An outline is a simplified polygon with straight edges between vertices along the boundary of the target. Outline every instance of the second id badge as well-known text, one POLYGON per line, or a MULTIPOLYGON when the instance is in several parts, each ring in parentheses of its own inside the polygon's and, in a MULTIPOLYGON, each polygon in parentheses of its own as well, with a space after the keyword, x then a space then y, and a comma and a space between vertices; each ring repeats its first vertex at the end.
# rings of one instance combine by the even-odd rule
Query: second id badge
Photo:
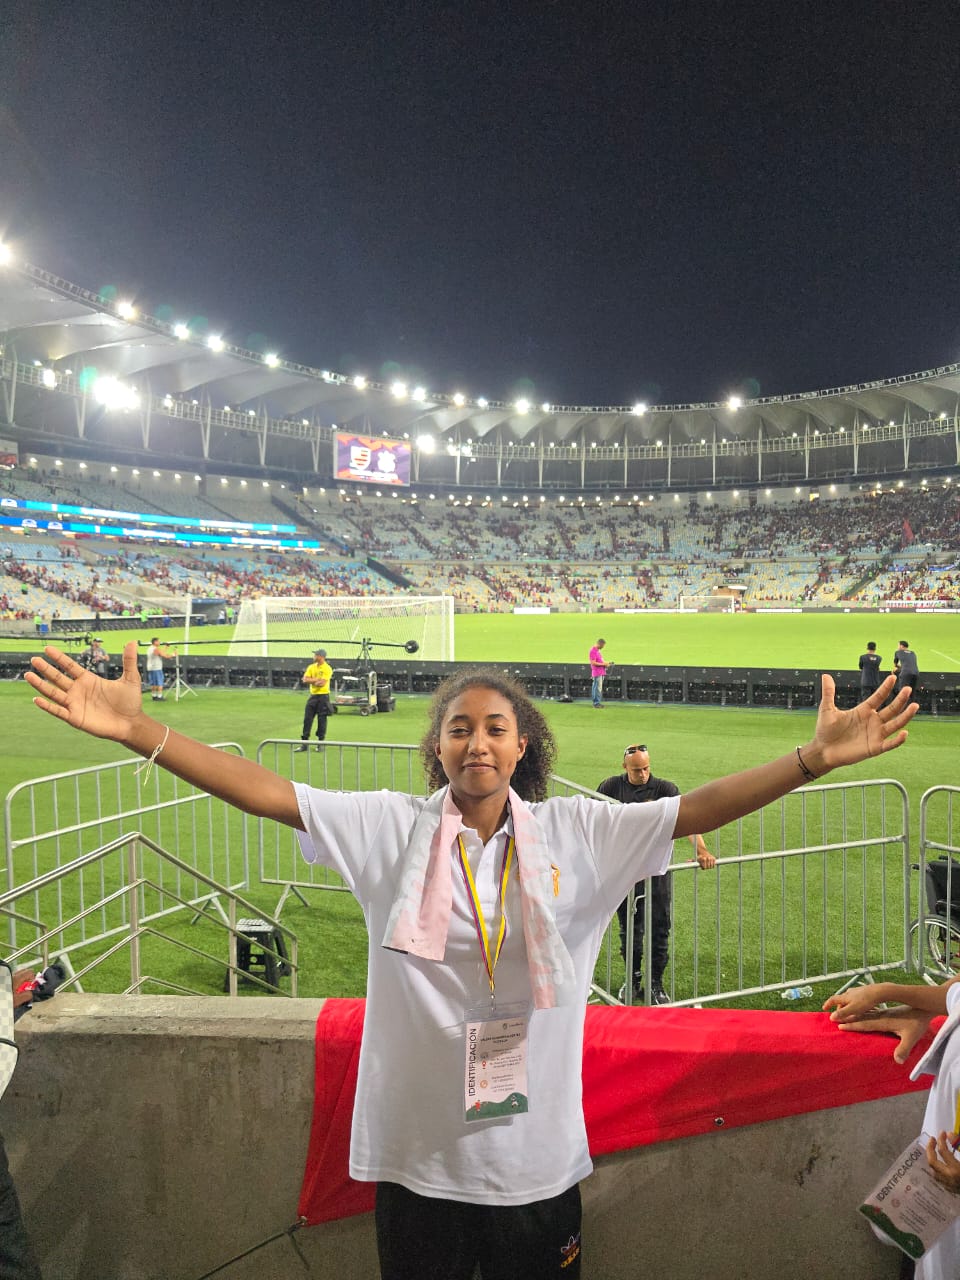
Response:
POLYGON ((482 1014, 468 1013, 465 1025, 464 1116, 466 1123, 510 1117, 528 1112, 527 1067, 529 1011, 520 1005, 498 1010, 485 1009, 482 1014))

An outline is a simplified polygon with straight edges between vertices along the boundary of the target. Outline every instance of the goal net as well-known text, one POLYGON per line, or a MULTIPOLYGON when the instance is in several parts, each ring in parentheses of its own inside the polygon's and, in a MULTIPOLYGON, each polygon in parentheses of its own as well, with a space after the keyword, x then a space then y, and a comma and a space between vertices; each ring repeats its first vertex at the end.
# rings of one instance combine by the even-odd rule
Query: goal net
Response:
POLYGON ((679 612, 696 612, 700 613, 715 612, 733 613, 735 610, 736 596, 727 594, 709 595, 681 595, 678 602, 679 612))
POLYGON ((168 627, 182 629, 184 642, 189 641, 192 606, 192 595, 176 595, 147 587, 140 590, 134 603, 135 607, 139 609, 141 616, 148 620, 150 629, 156 629, 162 638, 162 631, 168 627))
POLYGON ((366 639, 373 643, 372 657, 387 660, 402 660, 408 656, 401 647, 414 640, 418 657, 428 661, 454 661, 454 599, 450 596, 292 597, 268 597, 242 601, 230 647, 230 656, 283 656, 308 657, 313 646, 327 648, 330 665, 357 657, 359 644, 366 639), (395 649, 377 649, 378 645, 399 646, 395 649))

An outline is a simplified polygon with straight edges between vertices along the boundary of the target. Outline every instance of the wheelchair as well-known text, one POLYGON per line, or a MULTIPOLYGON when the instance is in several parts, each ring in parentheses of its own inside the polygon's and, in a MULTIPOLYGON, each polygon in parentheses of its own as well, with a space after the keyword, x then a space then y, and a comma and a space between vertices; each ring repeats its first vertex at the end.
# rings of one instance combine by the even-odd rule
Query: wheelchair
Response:
POLYGON ((960 861, 952 858, 940 858, 927 863, 924 868, 924 892, 926 912, 915 920, 910 926, 911 954, 918 956, 922 933, 924 952, 924 973, 943 979, 960 974, 960 861))

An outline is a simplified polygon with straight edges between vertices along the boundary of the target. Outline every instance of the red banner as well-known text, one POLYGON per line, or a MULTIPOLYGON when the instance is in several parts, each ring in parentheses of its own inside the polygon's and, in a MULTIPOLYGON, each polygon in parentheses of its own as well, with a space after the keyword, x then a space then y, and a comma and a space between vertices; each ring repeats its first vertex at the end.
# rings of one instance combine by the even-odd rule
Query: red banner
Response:
MULTIPOLYGON (((673 1008, 615 1008, 591 1006, 586 1009, 583 1073, 585 1118, 591 1154, 595 1156, 643 1145, 926 1089, 929 1082, 911 1083, 908 1069, 892 1062, 894 1041, 889 1037, 841 1033, 824 1013, 673 1008)), ((349 1139, 365 1000, 326 1000, 317 1021, 314 1116, 298 1211, 310 1225, 373 1210, 374 1184, 353 1182, 348 1173, 349 1139)), ((911 1065, 930 1043, 927 1037, 912 1055, 911 1065)))

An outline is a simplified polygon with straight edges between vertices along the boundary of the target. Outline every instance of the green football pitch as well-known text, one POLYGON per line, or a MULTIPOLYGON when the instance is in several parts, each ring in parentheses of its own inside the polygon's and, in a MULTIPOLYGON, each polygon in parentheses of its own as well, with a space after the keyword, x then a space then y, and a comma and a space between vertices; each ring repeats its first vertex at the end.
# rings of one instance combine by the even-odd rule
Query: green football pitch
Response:
MULTIPOLYGON (((620 768, 623 745, 640 740, 650 745, 654 769, 687 790, 707 780, 788 752, 812 734, 815 714, 810 710, 735 709, 612 703, 598 714, 585 702, 543 704, 560 746, 557 774, 589 788, 620 768)), ((585 647, 603 633, 614 656, 641 632, 652 633, 671 621, 704 626, 715 637, 729 641, 728 660, 731 664, 754 620, 751 616, 566 617, 562 616, 457 620, 464 656, 497 662, 541 658, 545 647, 556 661, 579 659, 585 647)), ((367 939, 359 909, 345 893, 310 893, 306 905, 290 898, 282 917, 301 939, 302 995, 362 995, 367 939)), ((159 719, 206 742, 236 741, 250 757, 264 740, 298 738, 303 696, 296 692, 227 688, 199 690, 200 695, 151 707, 159 719)), ((5 796, 16 783, 125 757, 117 746, 78 734, 32 706, 30 689, 21 681, 0 684, 5 747, 0 756, 0 788, 5 796)), ((960 733, 955 722, 925 716, 915 721, 905 749, 844 772, 843 779, 894 778, 908 789, 914 829, 921 794, 936 783, 955 784, 960 773, 960 733)), ((913 624, 945 621, 941 619, 860 618, 844 641, 838 632, 815 651, 809 615, 774 619, 789 624, 780 639, 813 666, 813 651, 824 653, 828 644, 858 653, 865 638, 875 638, 885 657, 900 635, 910 639, 923 659, 920 630, 913 624)), ((427 698, 401 695, 394 714, 366 717, 344 712, 331 720, 327 739, 352 743, 416 743, 424 728, 427 698)), ((213 992, 221 990, 221 974, 191 953, 158 950, 149 970, 183 986, 213 992)), ((87 989, 117 990, 126 982, 123 958, 111 960, 87 982, 87 989)), ((253 875, 248 895, 263 912, 275 909, 280 890, 253 875)), ((188 946, 197 943, 197 931, 182 916, 172 918, 165 930, 188 946)), ((675 913, 675 946, 682 945, 685 926, 682 910, 675 913)), ((731 950, 725 965, 738 964, 736 938, 722 940, 731 950)), ((294 756, 296 776, 316 757, 294 756)), ((764 996, 747 1002, 780 1006, 777 996, 764 996)), ((788 898, 785 907, 792 916, 799 911, 798 901, 788 898)), ((622 661, 643 661, 626 653, 622 661)), ((932 630, 925 643, 932 648, 932 630)))
MULTIPOLYGON (((457 661, 496 662, 585 663, 589 649, 599 636, 607 641, 605 657, 621 665, 853 670, 868 641, 875 641, 887 672, 899 640, 906 639, 918 657, 921 672, 960 672, 960 614, 822 613, 661 614, 649 612, 633 614, 560 614, 540 615, 478 614, 458 615, 455 620, 455 649, 457 661)), ((227 652, 232 629, 227 627, 193 628, 190 653, 205 656, 227 652)), ((295 641, 287 629, 270 651, 308 659, 312 646, 327 641, 329 636, 309 634, 295 641)), ((127 639, 145 640, 143 630, 105 633, 106 647, 115 654, 127 639)), ((332 642, 329 647, 331 660, 356 657, 357 644, 332 642)), ((0 649, 36 651, 37 638, 0 641, 0 649)), ((184 634, 175 627, 161 632, 165 645, 181 642, 184 634)), ((371 620, 368 633, 372 640, 384 639, 371 620)), ((378 651, 384 657, 399 656, 387 649, 378 651)))

